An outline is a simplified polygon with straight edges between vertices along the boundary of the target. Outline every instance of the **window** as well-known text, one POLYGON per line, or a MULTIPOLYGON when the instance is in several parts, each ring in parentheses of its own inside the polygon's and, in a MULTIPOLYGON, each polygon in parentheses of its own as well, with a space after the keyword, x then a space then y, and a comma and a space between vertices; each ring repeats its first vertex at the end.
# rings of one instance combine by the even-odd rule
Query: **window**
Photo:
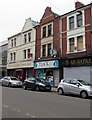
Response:
POLYGON ((83 36, 79 36, 78 38, 77 36, 77 49, 78 51, 82 51, 83 49, 83 36))
POLYGON ((46 55, 46 45, 43 45, 42 48, 42 57, 45 57, 46 55))
POLYGON ((10 54, 11 60, 12 61, 13 61, 13 57, 12 53, 10 54))
POLYGON ((24 59, 26 59, 26 50, 24 50, 24 59))
POLYGON ((71 82, 69 83, 76 85, 78 82, 75 80, 71 80, 71 82))
POLYGON ((75 16, 69 18, 69 29, 73 29, 74 27, 74 17, 75 16))
POLYGON ((25 33, 24 38, 24 43, 27 43, 27 35, 25 33))
POLYGON ((43 37, 42 35, 43 38, 46 37, 46 27, 47 26, 43 27, 43 37))
POLYGON ((13 47, 13 38, 11 41, 11 47, 13 47))
POLYGON ((28 42, 32 41, 31 40, 31 33, 28 33, 28 42))
POLYGON ((52 25, 50 25, 52 24, 48 25, 48 35, 49 37, 52 33, 52 25))
POLYGON ((14 51, 13 55, 14 53, 14 62, 16 59, 16 53, 14 51))
POLYGON ((69 46, 70 50, 68 51, 73 52, 74 52, 75 49, 74 44, 74 38, 70 38, 69 41, 69 46))
POLYGON ((28 58, 30 58, 30 49, 28 49, 28 58))
POLYGON ((16 46, 16 37, 14 40, 14 46, 16 46))
POLYGON ((66 79, 62 82, 66 83, 70 83, 70 80, 66 79))
POLYGON ((52 55, 50 54, 51 48, 51 43, 49 43, 48 46, 48 56, 52 55))
POLYGON ((82 18, 82 14, 78 14, 77 17, 77 27, 78 27, 82 26, 82 22, 83 22, 82 18))

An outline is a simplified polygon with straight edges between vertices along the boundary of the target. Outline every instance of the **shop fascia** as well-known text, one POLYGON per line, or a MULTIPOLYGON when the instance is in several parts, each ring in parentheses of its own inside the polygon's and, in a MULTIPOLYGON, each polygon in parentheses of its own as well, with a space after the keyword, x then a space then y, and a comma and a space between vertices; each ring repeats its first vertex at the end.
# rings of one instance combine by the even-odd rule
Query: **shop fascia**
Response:
POLYGON ((34 65, 34 69, 47 68, 58 68, 59 66, 58 60, 53 60, 51 61, 47 61, 35 62, 34 65))

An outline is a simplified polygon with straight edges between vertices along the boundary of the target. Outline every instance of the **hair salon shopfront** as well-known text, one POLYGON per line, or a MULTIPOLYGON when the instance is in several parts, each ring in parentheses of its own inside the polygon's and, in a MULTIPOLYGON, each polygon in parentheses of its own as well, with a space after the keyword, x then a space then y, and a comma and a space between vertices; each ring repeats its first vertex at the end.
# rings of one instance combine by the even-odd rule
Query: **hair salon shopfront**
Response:
POLYGON ((62 77, 62 73, 60 73, 60 66, 59 68, 60 64, 59 60, 45 60, 47 61, 43 60, 45 61, 35 61, 34 66, 35 72, 35 76, 40 78, 47 79, 52 86, 57 86, 59 82, 61 77, 62 77))

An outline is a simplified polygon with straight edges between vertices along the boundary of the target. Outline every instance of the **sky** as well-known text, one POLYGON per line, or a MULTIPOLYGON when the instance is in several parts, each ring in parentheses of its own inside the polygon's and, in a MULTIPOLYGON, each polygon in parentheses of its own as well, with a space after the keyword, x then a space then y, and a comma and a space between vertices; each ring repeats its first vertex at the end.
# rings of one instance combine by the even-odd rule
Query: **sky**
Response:
MULTIPOLYGON (((77 0, 0 0, 0 42, 7 40, 7 38, 12 36, 20 32, 21 32, 22 29, 26 19, 30 18, 30 16, 32 20, 40 22, 40 20, 42 17, 47 6, 51 7, 52 11, 57 14, 62 15, 71 11, 75 9, 75 3, 77 0)), ((86 5, 91 3, 89 2, 92 2, 92 0, 78 0, 79 1, 86 5)))

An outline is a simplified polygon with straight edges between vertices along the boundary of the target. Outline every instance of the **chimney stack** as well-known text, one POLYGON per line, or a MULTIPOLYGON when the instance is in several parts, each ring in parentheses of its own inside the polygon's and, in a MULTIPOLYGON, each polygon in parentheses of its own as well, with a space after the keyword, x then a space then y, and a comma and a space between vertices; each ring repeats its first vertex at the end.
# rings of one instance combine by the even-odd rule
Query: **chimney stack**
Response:
POLYGON ((82 8, 80 7, 86 6, 84 4, 78 1, 75 3, 75 9, 82 8))

